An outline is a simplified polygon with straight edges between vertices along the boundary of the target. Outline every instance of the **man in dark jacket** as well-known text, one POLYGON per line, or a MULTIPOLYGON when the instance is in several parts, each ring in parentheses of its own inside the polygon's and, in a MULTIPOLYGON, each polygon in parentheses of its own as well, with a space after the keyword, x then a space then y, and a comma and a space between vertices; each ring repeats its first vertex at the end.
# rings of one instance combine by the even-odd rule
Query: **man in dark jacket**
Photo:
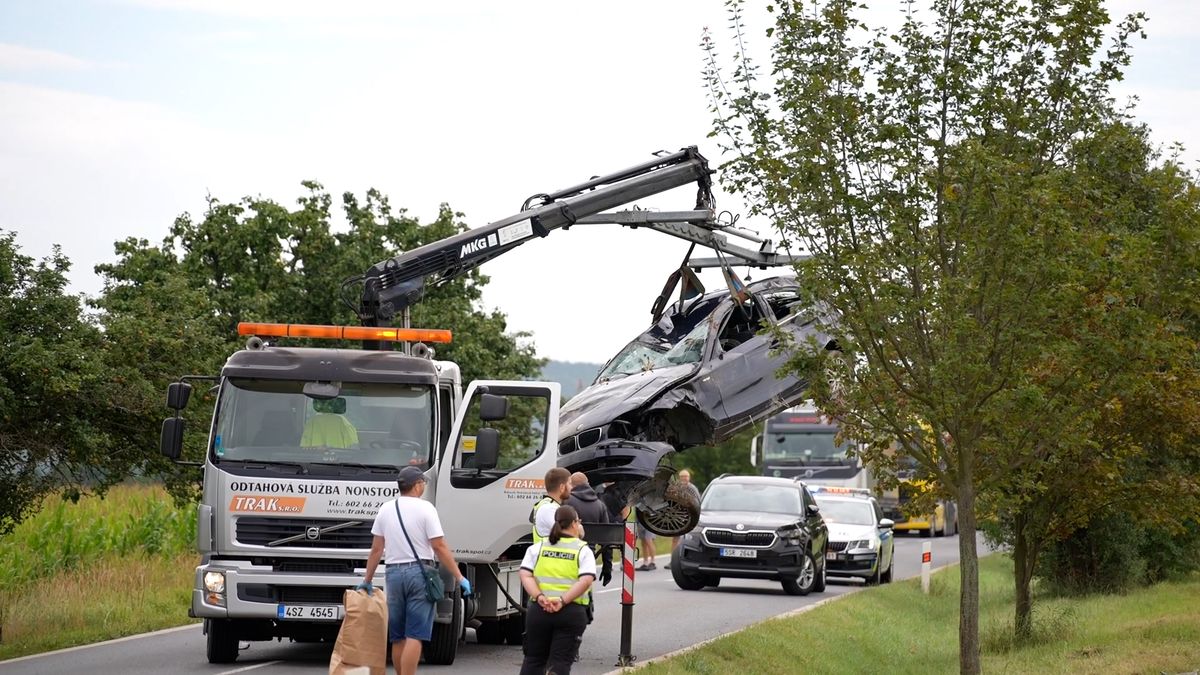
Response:
MULTIPOLYGON (((579 471, 571 475, 570 479, 571 491, 565 505, 574 507, 583 523, 606 523, 611 522, 608 509, 590 485, 587 476, 579 471)), ((612 571, 612 553, 609 547, 601 547, 600 556, 602 560, 602 570, 599 578, 603 585, 607 585, 611 581, 612 571)))

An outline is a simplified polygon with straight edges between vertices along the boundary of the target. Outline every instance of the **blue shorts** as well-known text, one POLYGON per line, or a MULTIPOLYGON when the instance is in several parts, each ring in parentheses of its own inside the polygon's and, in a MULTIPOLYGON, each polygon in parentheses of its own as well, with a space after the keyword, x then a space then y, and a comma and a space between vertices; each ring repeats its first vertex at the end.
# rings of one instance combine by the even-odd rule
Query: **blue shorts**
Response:
POLYGON ((435 605, 426 598, 425 583, 421 565, 416 564, 397 567, 387 567, 386 572, 386 587, 388 610, 388 626, 389 642, 394 643, 410 638, 426 641, 430 640, 435 616, 435 605))

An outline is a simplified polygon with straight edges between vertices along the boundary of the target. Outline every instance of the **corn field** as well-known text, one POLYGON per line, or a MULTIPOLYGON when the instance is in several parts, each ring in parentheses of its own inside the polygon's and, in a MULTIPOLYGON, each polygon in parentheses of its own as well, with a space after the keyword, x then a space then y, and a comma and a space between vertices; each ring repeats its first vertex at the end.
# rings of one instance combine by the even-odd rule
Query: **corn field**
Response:
POLYGON ((90 496, 73 503, 54 496, 47 498, 40 512, 0 539, 0 593, 22 587, 32 582, 85 566, 89 563, 111 556, 177 556, 194 548, 195 506, 179 509, 160 486, 138 485, 122 485, 112 488, 104 498, 90 496))

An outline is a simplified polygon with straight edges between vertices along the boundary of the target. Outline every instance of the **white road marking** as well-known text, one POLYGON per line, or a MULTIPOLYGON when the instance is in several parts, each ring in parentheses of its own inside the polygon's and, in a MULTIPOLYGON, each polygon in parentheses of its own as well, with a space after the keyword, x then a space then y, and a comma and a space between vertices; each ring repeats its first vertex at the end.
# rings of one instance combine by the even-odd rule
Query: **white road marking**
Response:
POLYGON ((284 662, 281 660, 273 660, 271 661, 255 664, 218 673, 217 675, 231 675, 235 673, 240 673, 268 666, 278 664, 284 662))
POLYGON ((128 636, 91 644, 77 646, 0 661, 4 665, 50 656, 99 647, 149 637, 187 630, 201 627, 203 623, 195 623, 151 632, 128 636))

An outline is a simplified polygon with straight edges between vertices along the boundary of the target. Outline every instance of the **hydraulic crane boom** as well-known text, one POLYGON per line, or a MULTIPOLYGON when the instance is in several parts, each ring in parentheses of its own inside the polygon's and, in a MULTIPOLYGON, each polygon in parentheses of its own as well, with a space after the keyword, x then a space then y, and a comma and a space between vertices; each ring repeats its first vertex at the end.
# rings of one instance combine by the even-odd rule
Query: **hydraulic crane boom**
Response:
MULTIPOLYGON (((734 258, 736 263, 761 267, 792 263, 794 256, 776 254, 771 242, 716 223, 711 188, 711 168, 694 145, 674 153, 552 193, 531 196, 520 213, 420 247, 373 265, 365 274, 359 317, 365 326, 381 325, 422 298, 426 285, 435 286, 455 278, 537 236, 543 237, 553 230, 579 224, 611 223, 653 229, 702 245, 734 258), (605 211, 694 182, 699 186, 694 210, 673 212, 628 211, 609 213, 605 211), (725 234, 739 236, 760 244, 758 251, 730 244, 725 234)), ((690 262, 693 267, 709 267, 725 263, 718 258, 690 262)))

